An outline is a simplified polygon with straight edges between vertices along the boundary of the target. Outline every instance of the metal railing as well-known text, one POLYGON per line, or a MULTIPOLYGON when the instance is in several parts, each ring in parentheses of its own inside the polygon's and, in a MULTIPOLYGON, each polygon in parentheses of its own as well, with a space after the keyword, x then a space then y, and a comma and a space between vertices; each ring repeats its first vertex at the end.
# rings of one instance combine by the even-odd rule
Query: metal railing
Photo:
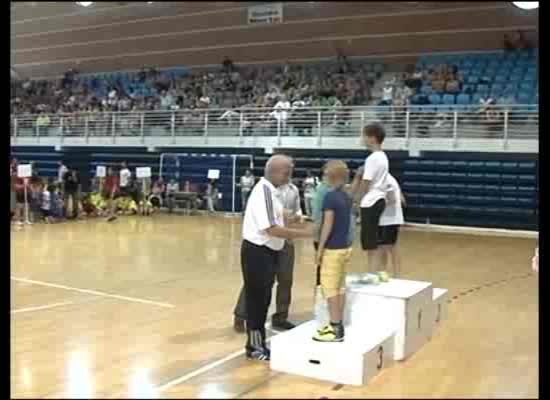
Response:
POLYGON ((411 106, 405 107, 377 106, 354 107, 308 108, 290 110, 256 109, 204 109, 169 111, 139 111, 36 115, 30 114, 12 115, 10 123, 11 137, 60 137, 109 138, 140 137, 144 142, 147 137, 185 137, 215 138, 220 137, 316 137, 321 142, 323 138, 346 137, 357 137, 363 125, 377 120, 384 124, 388 138, 449 138, 460 139, 477 138, 506 140, 517 139, 538 140, 539 124, 538 105, 492 106, 484 111, 478 106, 411 106))

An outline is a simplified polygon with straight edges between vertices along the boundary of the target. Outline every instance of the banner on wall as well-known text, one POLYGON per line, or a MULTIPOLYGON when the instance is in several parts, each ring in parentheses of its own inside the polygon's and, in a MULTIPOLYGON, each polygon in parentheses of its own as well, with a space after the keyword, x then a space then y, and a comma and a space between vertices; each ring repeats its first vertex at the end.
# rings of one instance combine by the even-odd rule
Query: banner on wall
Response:
POLYGON ((270 3, 272 4, 257 5, 248 7, 248 24, 268 24, 281 23, 283 20, 283 3, 270 3))

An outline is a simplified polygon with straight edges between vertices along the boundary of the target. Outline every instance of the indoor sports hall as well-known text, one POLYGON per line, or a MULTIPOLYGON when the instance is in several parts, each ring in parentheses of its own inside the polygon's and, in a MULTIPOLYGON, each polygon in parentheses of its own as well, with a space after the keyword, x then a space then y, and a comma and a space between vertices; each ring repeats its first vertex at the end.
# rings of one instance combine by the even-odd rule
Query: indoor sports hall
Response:
POLYGON ((539 288, 538 243, 539 213, 538 2, 11 2, 11 203, 11 397, 22 398, 539 398, 539 288), (350 257, 339 261, 338 284, 331 287, 329 255, 343 248, 350 257), (343 162, 341 183, 331 168, 335 159, 343 162), (375 204, 384 204, 374 219, 375 204))

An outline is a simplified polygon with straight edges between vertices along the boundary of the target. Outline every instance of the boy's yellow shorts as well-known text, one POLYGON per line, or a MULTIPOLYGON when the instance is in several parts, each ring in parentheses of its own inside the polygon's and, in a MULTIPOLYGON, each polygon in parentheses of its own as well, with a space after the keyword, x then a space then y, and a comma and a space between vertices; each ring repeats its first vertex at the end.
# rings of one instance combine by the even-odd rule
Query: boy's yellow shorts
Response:
POLYGON ((339 294, 341 289, 345 287, 345 283, 346 269, 350 260, 352 252, 352 247, 345 249, 325 249, 324 252, 321 266, 320 277, 322 291, 325 298, 333 297, 339 294))

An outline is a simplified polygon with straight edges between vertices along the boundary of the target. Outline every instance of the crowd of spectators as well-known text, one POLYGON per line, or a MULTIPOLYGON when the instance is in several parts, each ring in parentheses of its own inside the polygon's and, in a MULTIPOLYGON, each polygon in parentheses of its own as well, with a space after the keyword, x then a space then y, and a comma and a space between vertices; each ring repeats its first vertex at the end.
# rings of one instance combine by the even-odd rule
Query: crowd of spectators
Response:
MULTIPOLYGON (((447 94, 455 95, 462 93, 472 95, 474 88, 465 85, 465 75, 456 64, 449 63, 423 68, 413 65, 408 65, 402 74, 396 74, 393 79, 386 81, 383 88, 382 98, 378 105, 392 105, 398 107, 406 106, 410 104, 421 105, 427 105, 431 104, 429 96, 421 93, 422 86, 431 88, 431 93, 442 95, 447 94)), ((532 45, 521 30, 511 34, 504 34, 504 49, 508 52, 522 51, 531 49, 532 45)), ((479 99, 480 112, 484 112, 489 104, 510 105, 516 104, 516 100, 512 93, 504 92, 497 98, 492 98, 489 94, 479 99)), ((479 84, 491 84, 484 77, 480 77, 479 84)))
POLYGON ((210 213, 216 212, 219 202, 219 192, 216 180, 211 180, 204 184, 196 184, 187 180, 181 184, 173 178, 166 184, 161 177, 155 180, 147 179, 138 179, 130 173, 129 186, 120 191, 123 171, 129 170, 124 162, 120 169, 109 167, 105 178, 93 178, 89 192, 83 193, 81 178, 77 170, 59 162, 57 177, 51 178, 41 177, 35 163, 31 162, 32 178, 21 178, 17 176, 18 159, 12 159, 10 165, 11 189, 11 201, 10 216, 13 223, 18 226, 40 222, 53 223, 92 217, 102 217, 111 218, 117 215, 150 215, 164 207, 171 213, 178 205, 182 205, 185 209, 194 211, 203 209, 210 213), (177 193, 187 195, 181 202, 176 200, 177 193))
POLYGON ((175 110, 201 108, 273 107, 283 96, 291 102, 302 102, 308 105, 318 107, 332 106, 338 101, 345 105, 365 104, 369 98, 369 88, 373 82, 367 75, 366 66, 352 66, 344 56, 339 56, 336 62, 320 66, 285 63, 279 66, 236 66, 226 57, 221 68, 201 71, 192 71, 182 76, 176 76, 150 68, 143 68, 140 72, 129 74, 129 83, 118 77, 84 79, 74 70, 68 71, 61 80, 34 80, 12 81, 11 93, 12 112, 37 114, 42 112, 48 114, 95 113, 114 111, 128 112, 154 110, 175 110), (134 84, 146 84, 148 91, 134 90, 134 84), (106 79, 106 90, 99 90, 104 84, 101 79, 106 79))
POLYGON ((32 133, 39 135, 54 127, 63 131, 64 135, 71 135, 86 126, 90 136, 101 136, 111 133, 114 126, 124 135, 135 135, 141 127, 159 126, 169 130, 173 122, 176 129, 193 134, 196 130, 200 135, 205 125, 205 114, 208 114, 209 126, 228 126, 242 120, 244 136, 258 129, 274 130, 279 123, 285 134, 293 130, 299 135, 310 133, 317 122, 317 112, 308 111, 308 107, 317 107, 317 111, 332 112, 323 115, 322 125, 346 126, 346 107, 367 104, 370 99, 370 89, 381 72, 373 72, 373 65, 351 63, 341 52, 334 61, 321 64, 292 64, 288 62, 274 66, 236 66, 226 56, 220 68, 178 74, 168 71, 160 72, 152 68, 143 68, 137 73, 113 76, 109 75, 84 79, 74 70, 68 71, 61 80, 40 81, 34 80, 12 81, 12 113, 18 117, 18 129, 37 129, 32 133), (112 119, 112 111, 119 111, 115 123, 112 119), (159 113, 143 113, 155 110, 159 113))

